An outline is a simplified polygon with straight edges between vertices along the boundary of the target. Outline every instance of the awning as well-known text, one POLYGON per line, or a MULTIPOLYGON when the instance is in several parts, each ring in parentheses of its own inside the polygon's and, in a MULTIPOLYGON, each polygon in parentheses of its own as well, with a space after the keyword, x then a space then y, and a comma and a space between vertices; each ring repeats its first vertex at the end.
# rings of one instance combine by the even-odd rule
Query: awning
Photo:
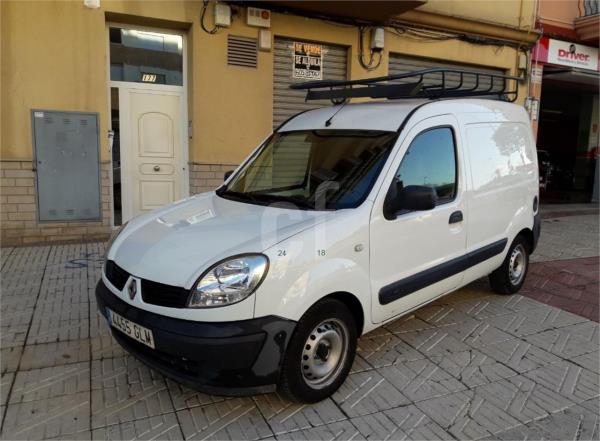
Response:
POLYGON ((545 68, 543 74, 544 80, 548 79, 558 81, 582 85, 593 86, 598 87, 600 80, 600 73, 591 71, 573 68, 559 68, 555 69, 545 68))

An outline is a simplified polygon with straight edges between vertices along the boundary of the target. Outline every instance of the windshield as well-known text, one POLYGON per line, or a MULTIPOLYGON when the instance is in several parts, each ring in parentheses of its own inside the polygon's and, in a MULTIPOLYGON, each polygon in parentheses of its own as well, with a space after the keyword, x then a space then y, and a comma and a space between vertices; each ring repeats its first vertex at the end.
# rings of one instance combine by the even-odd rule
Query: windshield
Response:
POLYGON ((356 130, 311 130, 279 133, 275 133, 260 150, 232 179, 227 186, 221 187, 217 192, 220 196, 245 202, 267 205, 279 202, 290 202, 298 208, 322 210, 331 209, 353 208, 361 204, 367 196, 393 146, 398 133, 392 132, 356 130))

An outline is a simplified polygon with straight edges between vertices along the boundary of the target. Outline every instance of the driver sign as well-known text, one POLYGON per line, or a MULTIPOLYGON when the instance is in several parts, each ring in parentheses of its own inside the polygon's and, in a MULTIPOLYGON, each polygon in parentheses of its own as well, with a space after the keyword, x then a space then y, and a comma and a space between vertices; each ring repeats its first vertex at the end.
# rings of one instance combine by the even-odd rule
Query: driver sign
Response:
POLYGON ((294 42, 293 78, 313 80, 322 80, 322 45, 317 44, 298 42, 294 42))

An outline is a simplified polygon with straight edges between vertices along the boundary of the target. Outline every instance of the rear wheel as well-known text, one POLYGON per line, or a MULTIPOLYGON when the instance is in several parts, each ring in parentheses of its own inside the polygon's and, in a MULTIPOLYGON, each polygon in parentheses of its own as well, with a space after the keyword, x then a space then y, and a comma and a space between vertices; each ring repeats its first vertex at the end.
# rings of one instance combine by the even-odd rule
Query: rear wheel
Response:
POLYGON ((525 236, 519 235, 513 242, 502 265, 496 270, 490 274, 489 278, 492 289, 499 294, 513 294, 520 290, 524 283, 529 264, 529 244, 525 236))
POLYGON ((335 392, 346 378, 354 359, 357 341, 357 330, 356 321, 348 308, 340 301, 333 299, 325 299, 311 307, 299 321, 296 330, 287 350, 282 370, 280 385, 280 391, 290 399, 301 402, 316 402, 326 398, 335 392))

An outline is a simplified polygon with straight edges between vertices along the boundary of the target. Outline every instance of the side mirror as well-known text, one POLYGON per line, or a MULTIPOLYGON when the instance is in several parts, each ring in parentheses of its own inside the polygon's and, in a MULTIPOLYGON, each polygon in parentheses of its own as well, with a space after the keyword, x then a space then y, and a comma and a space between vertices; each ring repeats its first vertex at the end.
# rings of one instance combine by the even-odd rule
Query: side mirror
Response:
POLYGON ((431 187, 425 186, 410 185, 403 188, 399 182, 395 181, 387 195, 384 204, 384 215, 386 219, 391 220, 396 219, 396 213, 402 210, 417 211, 423 211, 435 208, 437 201, 437 195, 435 189, 431 187))
POLYGON ((234 170, 229 170, 224 173, 224 181, 225 181, 233 174, 234 170))
POLYGON ((405 187, 398 194, 400 209, 403 209, 415 211, 423 211, 435 208, 437 201, 437 195, 434 188, 427 186, 410 185, 405 187))

